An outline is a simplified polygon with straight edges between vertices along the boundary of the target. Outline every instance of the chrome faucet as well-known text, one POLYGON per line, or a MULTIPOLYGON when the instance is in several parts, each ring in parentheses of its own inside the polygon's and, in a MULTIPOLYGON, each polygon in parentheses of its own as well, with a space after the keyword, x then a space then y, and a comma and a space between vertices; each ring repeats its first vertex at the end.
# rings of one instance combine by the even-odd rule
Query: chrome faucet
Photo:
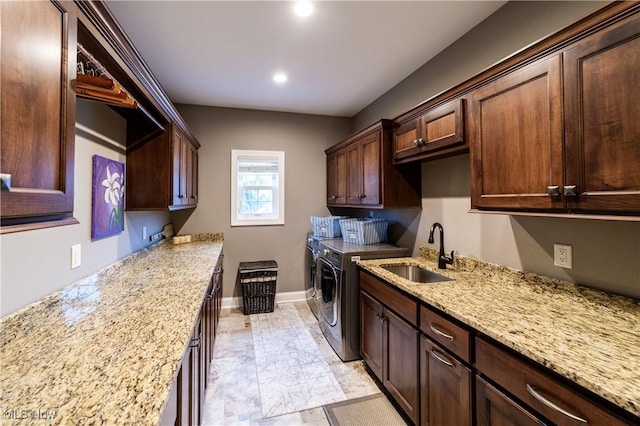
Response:
POLYGON ((440 240, 440 245, 438 261, 438 269, 446 269, 446 264, 453 264, 454 256, 454 250, 451 251, 451 257, 446 257, 444 249, 444 233, 442 225, 437 222, 431 226, 428 239, 428 243, 433 244, 434 242, 434 234, 435 228, 439 228, 440 240))

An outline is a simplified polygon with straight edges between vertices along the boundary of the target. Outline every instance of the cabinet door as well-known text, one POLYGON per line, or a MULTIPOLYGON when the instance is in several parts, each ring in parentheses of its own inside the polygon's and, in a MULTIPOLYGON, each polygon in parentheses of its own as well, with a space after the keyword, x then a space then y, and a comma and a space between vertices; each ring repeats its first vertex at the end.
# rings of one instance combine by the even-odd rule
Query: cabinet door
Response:
MULTIPOLYGON (((59 224, 78 223, 72 218, 73 205, 75 118, 75 94, 70 81, 75 78, 77 22, 74 12, 67 10, 65 2, 48 1, 30 2, 0 2, 2 57, 0 65, 0 109, 0 138, 2 142, 0 172, 11 176, 11 191, 1 191, 0 209, 3 226, 44 221, 55 221, 59 224)), ((1 232, 10 232, 9 227, 1 232)))
POLYGON ((201 424, 202 406, 202 398, 204 394, 204 382, 203 373, 204 369, 202 351, 202 330, 201 315, 199 315, 194 329, 191 344, 191 349, 190 372, 189 401, 190 415, 189 417, 191 425, 201 424))
POLYGON ((414 327, 389 310, 383 309, 384 338, 383 379, 383 384, 415 425, 419 418, 419 382, 418 367, 419 333, 414 327))
POLYGON ((560 209, 564 207, 562 197, 548 196, 548 186, 561 186, 563 178, 563 138, 560 57, 556 55, 538 61, 521 69, 512 72, 472 92, 470 102, 470 138, 472 189, 472 206, 476 208, 501 209, 560 209))
POLYGON ((477 375, 476 380, 476 414, 478 426, 527 426, 544 425, 545 423, 539 420, 517 403, 477 375))
POLYGON ((471 425, 472 420, 471 405, 471 371, 461 363, 423 336, 421 342, 421 420, 422 425, 427 424, 431 426, 466 425, 471 425))
POLYGON ((333 205, 346 204, 347 172, 347 158, 345 150, 341 150, 333 154, 327 156, 327 204, 333 205))
POLYGON ((457 99, 429 111, 420 118, 420 123, 421 135, 417 142, 421 146, 421 150, 429 152, 439 151, 447 148, 451 148, 464 143, 464 99, 457 99))
POLYGON ((206 292, 205 300, 203 305, 202 326, 202 332, 203 340, 202 344, 204 355, 204 385, 207 386, 210 363, 212 356, 214 333, 215 328, 214 323, 215 310, 214 307, 214 280, 212 278, 206 292))
POLYGON ((380 195, 381 183, 381 132, 377 132, 360 140, 360 144, 362 163, 362 191, 360 195, 360 203, 368 205, 376 205, 381 203, 380 195))
POLYGON ((198 199, 198 162, 199 158, 198 155, 198 151, 192 146, 190 146, 191 150, 191 165, 190 184, 189 205, 197 205, 198 199))
POLYGON ((360 204, 361 200, 363 176, 362 173, 362 157, 360 145, 357 143, 353 143, 346 148, 347 175, 347 204, 360 204))
POLYGON ((183 205, 188 204, 189 201, 188 196, 189 191, 189 187, 188 183, 189 179, 191 158, 190 155, 189 145, 181 134, 180 141, 180 161, 179 184, 179 188, 180 204, 183 205))
POLYGON ((576 196, 567 197, 568 209, 579 211, 603 211, 640 213, 640 98, 640 17, 635 15, 607 29, 599 32, 583 40, 564 53, 566 136, 566 153, 567 157, 565 189, 575 186, 576 196))
POLYGON ((361 344, 361 355, 363 359, 380 381, 383 377, 382 373, 383 365, 383 335, 382 312, 382 305, 377 301, 364 292, 360 292, 360 308, 361 316, 360 320, 361 344))
POLYGON ((419 128, 419 119, 416 118, 399 126, 394 132, 394 143, 393 147, 394 153, 394 159, 397 160, 412 156, 420 152, 420 149, 418 143, 420 129, 419 128))
POLYGON ((183 151, 184 143, 183 138, 179 131, 174 128, 172 138, 172 205, 180 206, 184 198, 184 194, 182 191, 182 177, 184 173, 183 170, 183 151))
POLYGON ((192 352, 191 344, 189 344, 181 362, 181 367, 177 378, 178 388, 178 420, 177 424, 181 426, 185 426, 190 424, 191 408, 191 365, 192 357, 191 350, 192 352))
POLYGON ((194 181, 193 180, 193 153, 194 149, 192 145, 186 142, 183 151, 185 157, 184 159, 186 163, 185 173, 183 177, 185 182, 184 184, 185 190, 185 199, 183 200, 183 204, 194 205, 193 185, 194 181))

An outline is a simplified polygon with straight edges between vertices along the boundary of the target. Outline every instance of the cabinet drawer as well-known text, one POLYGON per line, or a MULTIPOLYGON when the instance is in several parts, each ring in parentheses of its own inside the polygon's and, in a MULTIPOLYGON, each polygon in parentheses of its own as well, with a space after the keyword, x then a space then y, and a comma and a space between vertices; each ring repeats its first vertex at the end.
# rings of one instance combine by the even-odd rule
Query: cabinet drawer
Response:
POLYGON ((417 302, 404 295, 398 290, 396 290, 387 284, 375 278, 368 274, 360 272, 360 288, 379 300, 414 326, 418 326, 417 319, 418 306, 417 302))
POLYGON ((507 352, 481 339, 476 338, 476 367, 478 371, 491 379, 545 417, 559 425, 591 424, 596 425, 624 425, 629 424, 597 405, 591 400, 576 393, 568 386, 552 378, 541 369, 528 364, 524 362, 507 352))
POLYGON ((470 363, 470 340, 471 336, 468 330, 456 324, 430 309, 424 306, 420 306, 420 327, 421 331, 437 342, 454 353, 465 361, 470 363))

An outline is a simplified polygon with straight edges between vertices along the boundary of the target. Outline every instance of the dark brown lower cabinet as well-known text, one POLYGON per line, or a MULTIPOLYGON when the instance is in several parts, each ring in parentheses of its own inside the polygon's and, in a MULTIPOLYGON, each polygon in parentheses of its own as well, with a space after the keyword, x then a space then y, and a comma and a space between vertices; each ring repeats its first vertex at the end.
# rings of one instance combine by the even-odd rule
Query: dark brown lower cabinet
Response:
POLYGON ((219 259, 206 292, 205 297, 188 345, 182 359, 180 369, 172 387, 163 415, 160 421, 160 425, 198 425, 202 423, 202 410, 208 379, 208 374, 213 356, 214 343, 220 315, 222 292, 222 280, 223 276, 222 261, 222 254, 219 259))
POLYGON ((201 424, 202 418, 202 403, 204 395, 204 380, 203 371, 204 369, 202 351, 202 326, 201 315, 199 315, 192 336, 190 343, 183 358, 180 372, 178 378, 178 402, 179 412, 177 424, 182 426, 191 425, 197 425, 201 424))
POLYGON ((383 309, 383 320, 385 336, 384 342, 383 383, 385 387, 404 411, 416 425, 419 420, 419 388, 418 361, 419 333, 417 329, 387 309, 383 309))
POLYGON ((639 424, 637 418, 629 420, 619 416, 594 399, 586 395, 573 384, 568 384, 554 378, 549 372, 505 348, 484 338, 475 337, 476 368, 478 372, 498 385, 539 417, 550 420, 550 424, 561 426, 569 426, 580 424, 616 426, 639 424))
POLYGON ((383 377, 383 325, 381 320, 382 310, 382 305, 366 293, 361 292, 360 299, 361 323, 361 356, 365 362, 378 379, 382 381, 383 377))
POLYGON ((369 367, 382 383, 389 393, 412 421, 417 425, 419 418, 418 357, 419 333, 416 328, 379 302, 366 292, 361 292, 360 300, 361 312, 361 355, 369 367))
POLYGON ((468 426, 472 425, 472 371, 446 351, 422 335, 421 340, 421 354, 420 358, 421 366, 420 382, 421 402, 421 424, 432 426, 447 426, 451 425, 468 426))
POLYGON ((479 376, 476 376, 476 404, 477 426, 527 426, 544 425, 545 423, 538 419, 513 400, 479 376))

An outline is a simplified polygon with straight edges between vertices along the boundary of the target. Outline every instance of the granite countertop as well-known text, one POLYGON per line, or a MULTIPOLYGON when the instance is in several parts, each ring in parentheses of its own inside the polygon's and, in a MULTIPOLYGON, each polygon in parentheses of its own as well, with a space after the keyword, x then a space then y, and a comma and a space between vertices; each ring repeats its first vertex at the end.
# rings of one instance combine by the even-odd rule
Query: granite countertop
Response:
POLYGON ((37 418, 45 423, 64 424, 157 424, 162 414, 217 260, 222 251, 222 234, 201 234, 194 237, 194 242, 178 245, 163 242, 133 254, 1 320, 0 363, 0 423, 38 423, 37 418))
POLYGON ((451 269, 437 270, 437 253, 429 249, 421 249, 420 257, 358 261, 361 267, 503 344, 532 359, 635 415, 640 417, 640 301, 572 284, 466 258, 459 258, 451 269), (417 284, 391 273, 379 266, 393 264, 413 264, 439 273, 456 280, 429 284, 417 284))

